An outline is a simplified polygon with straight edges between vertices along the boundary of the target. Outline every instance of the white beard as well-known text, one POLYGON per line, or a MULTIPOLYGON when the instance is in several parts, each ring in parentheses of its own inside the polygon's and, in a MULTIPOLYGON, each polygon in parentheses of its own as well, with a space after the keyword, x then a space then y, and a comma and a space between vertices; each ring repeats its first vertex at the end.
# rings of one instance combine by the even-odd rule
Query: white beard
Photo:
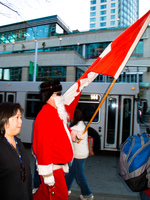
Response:
POLYGON ((64 104, 64 100, 63 96, 58 96, 54 98, 55 103, 57 107, 57 109, 60 119, 62 119, 64 123, 67 123, 68 115, 65 108, 64 104))

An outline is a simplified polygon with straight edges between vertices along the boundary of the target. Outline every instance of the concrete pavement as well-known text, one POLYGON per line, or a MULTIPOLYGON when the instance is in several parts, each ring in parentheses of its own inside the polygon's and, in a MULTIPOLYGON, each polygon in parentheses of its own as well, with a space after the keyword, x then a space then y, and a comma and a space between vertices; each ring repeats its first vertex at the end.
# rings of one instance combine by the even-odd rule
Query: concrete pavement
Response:
MULTIPOLYGON (((119 152, 101 152, 101 154, 99 155, 93 156, 89 156, 86 161, 85 166, 85 173, 87 180, 87 181, 92 192, 95 197, 95 200, 132 200, 140 200, 139 193, 132 192, 128 187, 126 184, 119 175, 118 173, 119 169, 119 152)), ((79 200, 80 193, 80 189, 76 182, 77 181, 74 181, 71 190, 72 192, 69 198, 69 200, 79 200)), ((26 147, 27 152, 30 159, 31 165, 31 170, 33 176, 34 174, 34 159, 32 155, 31 154, 31 149, 30 147, 26 147)))
MULTIPOLYGON (((132 192, 128 187, 126 184, 119 175, 118 173, 119 167, 119 152, 110 152, 105 152, 104 154, 96 156, 92 156, 88 157, 88 158, 85 165, 85 174, 90 188, 95 197, 96 200, 125 200, 140 200, 139 193, 132 192)), ((75 200, 79 199, 80 191, 80 189, 77 184, 75 180, 71 188, 72 192, 72 193, 69 199, 70 200, 75 200)))
MULTIPOLYGON (((85 173, 87 180, 87 181, 92 192, 95 197, 95 200, 140 200, 139 193, 133 192, 130 190, 126 184, 118 174, 119 170, 119 152, 100 152, 100 154, 95 156, 89 156, 86 161, 85 166, 85 173)), ((80 189, 76 182, 77 181, 74 181, 71 190, 72 192, 69 198, 69 200, 79 200, 80 193, 80 189)), ((35 167, 34 159, 31 153, 31 146, 26 145, 28 146, 25 146, 30 159, 31 165, 31 170, 33 176, 34 174, 34 165, 35 167)), ((142 125, 141 130, 141 134, 145 131, 147 126, 142 125)))

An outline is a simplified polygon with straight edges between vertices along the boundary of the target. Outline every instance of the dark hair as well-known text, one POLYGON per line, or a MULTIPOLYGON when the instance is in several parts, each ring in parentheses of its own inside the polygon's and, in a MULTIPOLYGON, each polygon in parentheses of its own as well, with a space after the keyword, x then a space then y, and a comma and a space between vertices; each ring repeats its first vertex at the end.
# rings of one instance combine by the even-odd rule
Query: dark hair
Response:
POLYGON ((61 91, 62 89, 62 85, 61 85, 59 80, 57 79, 53 79, 55 80, 48 81, 41 83, 40 87, 41 89, 40 94, 40 98, 42 102, 46 103, 47 100, 51 97, 54 92, 61 91))
POLYGON ((79 109, 75 109, 73 121, 72 119, 70 126, 71 127, 75 125, 80 121, 81 121, 85 120, 83 119, 83 115, 81 111, 79 109))
POLYGON ((0 133, 4 135, 5 135, 5 130, 4 126, 6 122, 7 123, 9 118, 16 115, 18 110, 20 110, 20 111, 22 114, 24 110, 23 109, 19 103, 3 102, 4 103, 0 103, 0 133))

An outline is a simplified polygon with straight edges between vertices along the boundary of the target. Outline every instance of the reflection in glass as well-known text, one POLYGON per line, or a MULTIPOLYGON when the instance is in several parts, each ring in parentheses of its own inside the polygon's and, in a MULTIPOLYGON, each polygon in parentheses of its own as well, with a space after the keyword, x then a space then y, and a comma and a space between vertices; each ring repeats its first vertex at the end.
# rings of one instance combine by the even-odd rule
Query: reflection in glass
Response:
MULTIPOLYGON (((97 108, 99 104, 97 103, 82 103, 80 102, 77 106, 77 108, 81 110, 83 114, 84 118, 84 121, 89 122, 91 119, 97 108)), ((99 110, 95 117, 93 121, 94 122, 98 122, 99 120, 99 112, 100 112, 99 110)))
POLYGON ((123 100, 123 119, 122 134, 122 142, 124 142, 130 134, 131 120, 131 110, 132 112, 131 107, 131 99, 127 98, 123 100))
POLYGON ((115 139, 116 125, 115 127, 116 121, 116 116, 117 106, 117 102, 115 98, 110 97, 108 101, 108 117, 107 121, 108 119, 107 124, 107 143, 109 144, 113 144, 115 143, 115 139))

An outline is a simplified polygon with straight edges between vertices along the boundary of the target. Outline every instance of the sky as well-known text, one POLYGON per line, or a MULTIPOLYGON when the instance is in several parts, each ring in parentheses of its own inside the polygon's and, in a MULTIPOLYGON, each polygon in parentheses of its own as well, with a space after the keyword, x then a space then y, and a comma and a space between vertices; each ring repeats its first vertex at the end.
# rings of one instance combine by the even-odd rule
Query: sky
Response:
MULTIPOLYGON (((12 0, 0 0, 0 3, 13 2, 13 5, 9 4, 14 11, 9 10, 9 9, 5 7, 0 4, 0 26, 13 23, 44 17, 54 15, 58 15, 63 21, 71 30, 75 30, 77 29, 80 31, 84 31, 89 30, 90 7, 90 0, 12 0), (15 11, 18 11, 18 15, 15 11)), ((140 17, 144 14, 149 10, 150 10, 150 0, 139 0, 139 13, 140 17)))

